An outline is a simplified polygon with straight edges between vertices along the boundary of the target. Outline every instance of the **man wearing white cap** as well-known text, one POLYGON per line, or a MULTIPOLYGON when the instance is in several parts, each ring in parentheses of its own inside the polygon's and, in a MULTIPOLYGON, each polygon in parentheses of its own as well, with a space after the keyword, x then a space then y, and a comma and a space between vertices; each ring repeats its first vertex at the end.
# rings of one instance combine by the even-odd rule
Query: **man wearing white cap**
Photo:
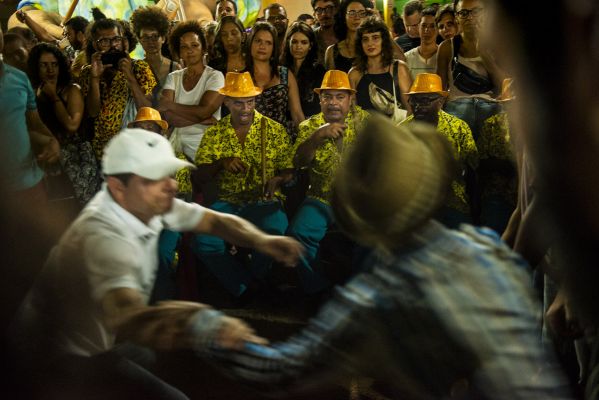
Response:
POLYGON ((126 129, 113 138, 105 149, 102 165, 106 183, 101 191, 91 200, 52 251, 45 267, 26 299, 13 326, 12 335, 23 372, 36 378, 46 394, 58 389, 73 394, 72 398, 108 397, 127 398, 130 393, 136 398, 186 398, 183 394, 156 377, 131 359, 139 357, 139 351, 123 356, 120 345, 115 347, 115 337, 158 349, 184 347, 194 344, 215 342, 228 347, 235 346, 241 339, 258 340, 243 322, 227 317, 205 305, 186 303, 186 308, 179 307, 183 302, 169 302, 153 306, 147 306, 158 264, 157 242, 162 229, 187 230, 218 235, 235 244, 255 248, 286 264, 293 265, 301 253, 301 245, 289 238, 267 235, 239 217, 219 213, 175 198, 177 187, 173 176, 177 170, 191 164, 176 157, 168 140, 158 134, 138 129, 126 129), (129 317, 129 323, 122 323, 125 316, 129 317))

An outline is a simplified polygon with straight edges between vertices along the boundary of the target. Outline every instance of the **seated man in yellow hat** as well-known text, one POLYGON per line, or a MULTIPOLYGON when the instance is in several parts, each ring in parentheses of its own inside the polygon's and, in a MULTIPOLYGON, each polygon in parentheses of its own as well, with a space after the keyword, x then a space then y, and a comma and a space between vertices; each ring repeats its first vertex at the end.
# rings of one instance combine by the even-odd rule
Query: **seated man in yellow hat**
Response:
POLYGON ((347 73, 337 70, 330 70, 325 74, 320 88, 313 89, 320 97, 321 113, 315 115, 300 124, 297 140, 294 147, 294 166, 309 169, 310 186, 307 192, 307 197, 301 205, 291 223, 287 233, 302 243, 307 249, 306 256, 301 260, 297 270, 305 292, 310 294, 318 292, 326 288, 329 282, 315 269, 315 262, 319 248, 319 244, 334 221, 329 201, 329 197, 333 176, 343 156, 352 145, 356 137, 357 131, 369 114, 359 107, 351 104, 356 90, 351 88, 347 73))
POLYGON ((473 221, 472 215, 477 215, 478 203, 474 185, 474 172, 478 166, 479 157, 476 145, 471 130, 466 122, 443 111, 442 107, 449 93, 443 90, 440 76, 436 74, 422 73, 417 75, 408 94, 408 100, 414 113, 401 123, 408 124, 417 121, 428 123, 436 127, 438 131, 446 137, 454 148, 454 154, 460 165, 460 174, 452 183, 452 192, 438 217, 441 222, 451 228, 457 228, 460 223, 473 221))
MULTIPOLYGON (((292 178, 292 146, 284 126, 255 111, 255 98, 262 90, 255 87, 249 72, 240 73, 228 72, 225 78, 225 86, 218 92, 225 96, 224 103, 231 113, 206 130, 196 153, 197 177, 201 182, 216 178, 218 189, 217 201, 210 205, 211 209, 244 217, 270 234, 283 234, 287 228, 288 221, 281 204, 282 199, 279 188, 292 178)), ((253 253, 247 269, 226 250, 225 241, 215 236, 197 235, 193 249, 204 264, 219 280, 228 292, 237 297, 242 295, 250 287, 262 283, 271 265, 271 259, 260 253, 253 253)))

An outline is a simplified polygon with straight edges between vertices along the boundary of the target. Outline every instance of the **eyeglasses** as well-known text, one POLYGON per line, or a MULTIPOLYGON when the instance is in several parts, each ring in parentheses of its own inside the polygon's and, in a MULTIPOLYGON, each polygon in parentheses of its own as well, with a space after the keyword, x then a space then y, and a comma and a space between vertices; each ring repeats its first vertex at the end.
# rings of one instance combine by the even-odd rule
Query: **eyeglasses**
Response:
POLYGON ((144 35, 139 37, 140 41, 145 42, 154 42, 158 41, 161 36, 158 34, 152 34, 150 35, 144 35))
POLYGON ((335 7, 336 6, 329 5, 331 6, 323 7, 325 8, 319 7, 315 8, 314 11, 317 14, 322 14, 327 13, 325 14, 330 14, 334 13, 335 7))
POLYGON ((362 18, 366 17, 367 13, 365 10, 355 11, 357 10, 350 10, 352 11, 347 11, 346 14, 348 17, 355 18, 357 17, 362 18))
POLYGON ((482 7, 478 7, 470 10, 468 9, 463 9, 459 11, 455 12, 457 16, 462 19, 466 19, 470 17, 475 18, 479 17, 482 13, 484 9, 482 7))
POLYGON ((107 46, 122 43, 123 37, 121 36, 114 36, 116 37, 108 38, 101 38, 96 40, 96 44, 100 46, 107 46))

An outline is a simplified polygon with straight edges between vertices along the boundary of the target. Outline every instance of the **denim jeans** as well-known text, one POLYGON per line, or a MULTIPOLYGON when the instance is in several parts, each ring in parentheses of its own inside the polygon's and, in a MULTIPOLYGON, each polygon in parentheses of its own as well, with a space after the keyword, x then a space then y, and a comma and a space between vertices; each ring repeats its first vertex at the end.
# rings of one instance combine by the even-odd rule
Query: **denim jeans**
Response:
POLYGON ((477 97, 465 97, 452 100, 445 104, 444 111, 456 117, 461 119, 467 123, 471 129, 475 141, 477 141, 483 126, 485 120, 501 111, 500 103, 477 97))

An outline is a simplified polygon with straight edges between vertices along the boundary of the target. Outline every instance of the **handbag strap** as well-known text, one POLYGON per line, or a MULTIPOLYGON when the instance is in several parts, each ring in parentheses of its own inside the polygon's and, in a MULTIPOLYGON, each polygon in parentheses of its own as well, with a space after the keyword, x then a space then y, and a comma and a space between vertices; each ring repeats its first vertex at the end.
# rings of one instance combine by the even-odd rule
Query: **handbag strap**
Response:
POLYGON ((396 73, 395 73, 397 68, 396 65, 398 65, 398 60, 394 60, 391 65, 391 66, 392 86, 393 90, 394 103, 397 108, 400 108, 397 103, 396 88, 396 73))

